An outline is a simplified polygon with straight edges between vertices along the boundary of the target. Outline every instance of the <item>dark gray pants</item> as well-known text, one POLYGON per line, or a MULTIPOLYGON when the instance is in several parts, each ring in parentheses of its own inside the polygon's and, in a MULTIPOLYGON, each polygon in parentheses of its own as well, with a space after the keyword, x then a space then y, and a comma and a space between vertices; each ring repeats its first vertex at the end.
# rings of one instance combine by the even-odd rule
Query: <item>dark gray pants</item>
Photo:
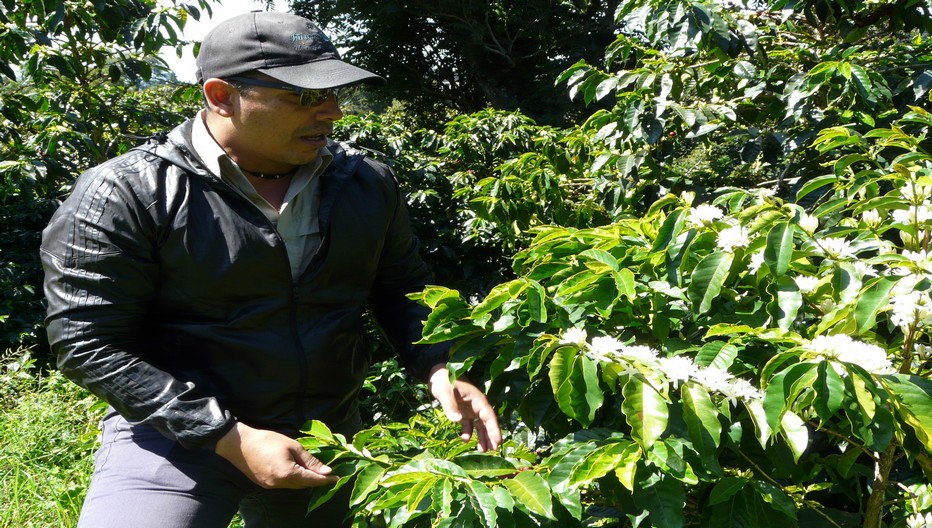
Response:
POLYGON ((351 524, 343 519, 347 510, 348 492, 346 488, 323 506, 307 515, 310 490, 266 490, 254 484, 226 460, 211 451, 186 449, 147 426, 130 424, 116 413, 111 413, 103 420, 102 445, 96 455, 95 469, 79 522, 79 528, 227 528, 236 511, 240 511, 247 528, 337 528, 351 524))

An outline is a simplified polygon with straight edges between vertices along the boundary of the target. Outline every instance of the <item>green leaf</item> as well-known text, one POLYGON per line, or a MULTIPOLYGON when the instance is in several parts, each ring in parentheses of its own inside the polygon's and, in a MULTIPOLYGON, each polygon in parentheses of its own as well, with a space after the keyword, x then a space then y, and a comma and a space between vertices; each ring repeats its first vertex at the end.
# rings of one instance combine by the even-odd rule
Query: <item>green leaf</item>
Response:
POLYGON ((633 442, 624 440, 618 442, 614 442, 601 446, 590 453, 572 469, 569 483, 571 488, 584 486, 608 474, 633 456, 638 452, 638 446, 633 442))
POLYGON ((570 436, 570 446, 565 451, 556 453, 548 457, 541 463, 541 467, 549 467, 550 471, 547 477, 548 484, 555 494, 563 494, 568 492, 572 483, 570 478, 575 466, 583 460, 587 455, 598 447, 594 442, 581 440, 570 436))
POLYGON ((857 326, 857 335, 872 331, 876 324, 876 316, 879 311, 889 305, 889 297, 890 293, 899 280, 899 278, 883 276, 871 280, 863 290, 858 300, 854 315, 857 326))
POLYGON ((636 377, 632 377, 625 384, 622 391, 624 398, 621 405, 622 411, 626 418, 626 421, 632 429, 631 436, 646 452, 652 445, 666 430, 669 414, 667 403, 662 396, 649 384, 636 377))
POLYGON ((806 383, 800 383, 800 380, 814 380, 816 376, 816 364, 806 362, 792 365, 773 377, 767 386, 764 398, 763 404, 769 426, 776 431, 779 427, 783 414, 789 410, 798 395, 805 387, 806 383))
POLYGON ((351 473, 341 477, 338 480, 332 487, 318 487, 312 488, 310 499, 307 511, 310 512, 321 506, 325 503, 347 484, 351 482, 356 472, 352 471, 351 473))
MULTIPOLYGON (((617 259, 611 254, 604 250, 598 249, 590 249, 579 253, 579 257, 582 258, 600 263, 607 267, 613 271, 619 271, 619 264, 617 259)), ((590 267, 592 265, 587 263, 590 267)))
POLYGON ((440 518, 450 518, 452 515, 453 491, 453 482, 449 479, 440 479, 435 485, 432 494, 432 501, 440 513, 440 518))
POLYGON ((681 233, 686 221, 686 210, 682 209, 677 209, 668 215, 658 232, 651 250, 653 252, 658 252, 663 250, 681 233))
POLYGON ((455 456, 452 461, 465 470, 468 475, 472 478, 482 478, 499 477, 513 474, 518 470, 513 463, 506 459, 492 454, 473 452, 469 452, 455 456))
POLYGON ((472 309, 470 316, 474 320, 480 325, 484 325, 488 320, 491 312, 501 307, 505 302, 514 298, 520 294, 520 290, 516 292, 512 290, 515 283, 522 285, 521 281, 512 281, 495 286, 483 300, 472 309))
POLYGON ((690 439, 693 443, 693 447, 698 451, 701 456, 713 458, 721 440, 722 427, 720 422, 718 409, 714 404, 708 391, 703 387, 694 383, 686 382, 681 389, 681 393, 683 404, 683 418, 686 424, 690 439))
POLYGON ((355 506, 366 502, 371 493, 377 489, 379 482, 386 472, 387 469, 377 464, 373 463, 362 468, 356 479, 350 500, 350 505, 355 506))
POLYGON ((904 374, 878 376, 890 394, 893 399, 895 411, 904 424, 909 425, 914 431, 919 442, 925 447, 926 451, 932 453, 932 380, 925 379, 917 376, 904 374))
POLYGON ((559 298, 566 298, 585 290, 588 290, 594 287, 593 285, 605 274, 586 269, 581 271, 561 282, 554 295, 559 298))
POLYGON ((639 482, 634 493, 634 499, 637 505, 649 511, 652 526, 667 528, 681 528, 684 524, 685 489, 682 483, 662 473, 652 475, 649 482, 639 482))
POLYGON ((318 420, 312 420, 302 428, 301 433, 312 437, 329 441, 331 444, 336 442, 332 433, 326 424, 318 420))
POLYGON ((774 509, 783 514, 787 517, 794 520, 797 518, 795 505, 793 501, 784 491, 770 483, 759 480, 752 480, 751 484, 753 488, 762 499, 774 509))
POLYGON ((615 470, 615 474, 621 484, 626 487, 629 491, 634 491, 636 474, 638 463, 641 458, 641 449, 630 453, 626 451, 626 458, 624 458, 615 470))
POLYGON ((785 275, 778 276, 774 284, 776 291, 776 304, 778 311, 774 314, 778 327, 784 330, 789 330, 793 326, 803 302, 803 297, 795 280, 785 275))
POLYGON ((634 273, 629 269, 625 268, 614 273, 615 283, 619 294, 630 300, 635 300, 637 293, 634 273))
POLYGON ((738 347, 724 341, 707 341, 698 352, 695 359, 695 364, 702 367, 712 367, 727 371, 732 365, 738 354, 738 347))
POLYGON ((515 502, 513 497, 504 486, 497 486, 492 490, 497 507, 511 513, 515 505, 515 502))
POLYGON ((708 501, 708 505, 714 505, 728 500, 744 487, 748 483, 748 479, 741 477, 725 477, 717 482, 710 493, 708 501))
POLYGON ((774 275, 779 276, 785 274, 789 268, 793 253, 793 244, 794 226, 787 222, 779 222, 772 227, 768 233, 766 243, 764 255, 764 260, 774 275))
POLYGON ((665 474, 673 477, 687 484, 693 485, 698 484, 699 480, 693 469, 684 457, 684 441, 675 436, 666 438, 654 443, 652 448, 648 453, 648 460, 665 474))
POLYGON ((709 311, 713 302, 719 295, 733 263, 734 255, 729 252, 715 252, 706 256, 696 267, 692 275, 692 279, 687 291, 690 300, 693 304, 698 313, 705 313, 709 311))
POLYGON ((808 430, 805 424, 799 416, 792 412, 788 411, 781 417, 780 431, 785 438, 796 462, 797 462, 808 447, 809 435, 808 430))
POLYGON ((477 513, 481 513, 481 519, 485 527, 490 528, 497 528, 496 500, 495 495, 489 487, 479 481, 474 480, 470 480, 466 482, 466 487, 470 501, 474 509, 477 513))
POLYGON ((556 400, 559 407, 566 415, 578 421, 585 426, 589 426, 595 417, 595 413, 603 403, 603 392, 599 386, 596 364, 572 347, 562 347, 555 352, 550 364, 550 371, 549 375, 556 400))
POLYGON ((767 416, 761 401, 756 399, 745 401, 745 406, 749 413, 756 430, 757 434, 756 436, 761 446, 766 448, 773 432, 768 422, 767 416))
POLYGON ((860 95, 865 98, 870 98, 872 94, 873 84, 867 71, 862 67, 853 63, 850 67, 850 72, 854 82, 860 95))
POLYGON ((440 477, 433 476, 416 481, 412 484, 408 494, 406 506, 408 512, 414 512, 418 510, 420 505, 428 495, 432 493, 434 486, 440 477))
POLYGON ((542 477, 531 471, 523 471, 513 478, 503 480, 502 483, 511 493, 515 497, 517 505, 532 513, 551 519, 555 519, 552 510, 552 499, 550 489, 542 477))
POLYGON ((817 375, 814 388, 817 397, 813 400, 812 404, 818 414, 823 421, 829 421, 834 415, 843 405, 845 387, 842 379, 828 361, 822 361, 817 367, 817 375))

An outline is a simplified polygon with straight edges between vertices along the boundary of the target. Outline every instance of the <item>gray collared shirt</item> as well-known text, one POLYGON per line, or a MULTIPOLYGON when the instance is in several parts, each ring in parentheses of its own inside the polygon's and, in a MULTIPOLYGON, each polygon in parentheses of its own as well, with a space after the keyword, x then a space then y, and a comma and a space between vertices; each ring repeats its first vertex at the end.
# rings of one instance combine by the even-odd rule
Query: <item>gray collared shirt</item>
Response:
POLYGON ((258 193, 238 166, 214 139, 208 130, 204 121, 206 110, 202 110, 194 121, 192 143, 197 155, 203 160, 210 171, 232 186, 239 193, 259 208, 275 227, 285 244, 293 278, 297 278, 320 245, 320 234, 318 217, 319 201, 319 177, 333 159, 332 153, 323 147, 314 161, 300 167, 293 177, 281 207, 276 209, 258 193))

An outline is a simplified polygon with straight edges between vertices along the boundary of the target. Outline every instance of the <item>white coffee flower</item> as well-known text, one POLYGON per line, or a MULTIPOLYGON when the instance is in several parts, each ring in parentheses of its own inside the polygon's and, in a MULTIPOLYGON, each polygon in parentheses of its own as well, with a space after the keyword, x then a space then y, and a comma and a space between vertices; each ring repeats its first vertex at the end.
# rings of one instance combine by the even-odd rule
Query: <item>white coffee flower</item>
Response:
POLYGON ((818 277, 804 276, 797 276, 794 280, 800 292, 804 294, 809 293, 816 289, 820 280, 818 277))
POLYGON ((827 238, 817 241, 817 245, 828 258, 835 260, 841 260, 853 258, 855 255, 854 250, 850 242, 840 237, 827 238))
POLYGON ((750 273, 753 274, 757 273, 757 272, 763 264, 765 259, 764 256, 764 251, 760 250, 751 255, 748 267, 750 273))
POLYGON ((811 236, 818 230, 819 224, 819 220, 817 217, 804 213, 800 217, 799 221, 799 225, 805 232, 811 236))
POLYGON ((925 360, 932 359, 932 346, 925 345, 921 344, 917 344, 914 346, 914 350, 917 356, 920 360, 925 360))
POLYGON ((695 226, 700 226, 709 224, 723 217, 724 213, 721 209, 713 205, 707 204, 702 204, 695 207, 691 208, 688 219, 689 224, 695 226))
MULTIPOLYGON (((874 374, 885 374, 893 372, 892 364, 887 355, 886 351, 880 347, 853 339, 849 336, 842 334, 817 336, 805 348, 827 359, 839 362, 855 364, 874 374)), ((832 364, 836 371, 843 375, 845 370, 832 364)))
POLYGON ((917 204, 929 199, 932 194, 932 189, 929 185, 913 183, 909 183, 900 188, 900 196, 911 203, 917 204))
POLYGON ((763 399, 763 393, 746 380, 741 378, 736 378, 720 387, 720 391, 731 404, 735 404, 738 400, 747 401, 763 399))
POLYGON ((866 277, 878 276, 878 272, 876 270, 873 266, 866 262, 861 260, 853 261, 853 267, 856 274, 862 279, 866 277))
POLYGON ((729 372, 715 367, 702 368, 694 375, 694 379, 702 385, 715 392, 724 393, 731 390, 731 381, 734 377, 729 372))
POLYGON ((647 364, 654 363, 657 359, 658 355, 657 351, 646 346, 637 345, 635 346, 624 346, 620 351, 621 356, 628 360, 635 360, 647 364))
POLYGON ((672 356, 668 357, 663 357, 658 360, 659 370, 664 374, 666 378, 672 382, 675 388, 681 382, 687 381, 698 373, 699 368, 689 357, 683 356, 672 356))
POLYGON ((735 247, 746 247, 749 242, 749 233, 747 228, 742 226, 733 226, 722 230, 718 233, 717 240, 718 247, 724 251, 729 253, 733 252, 735 247))
POLYGON ((914 514, 907 518, 907 528, 932 528, 932 512, 928 512, 924 514, 920 513, 914 514))
POLYGON ((572 328, 564 331, 561 336, 560 341, 561 344, 572 344, 584 349, 587 342, 587 331, 583 328, 572 328))
POLYGON ((868 228, 873 229, 881 225, 883 220, 878 210, 864 210, 861 215, 861 219, 868 228))
POLYGON ((899 209, 891 211, 891 216, 896 223, 911 225, 921 225, 932 219, 932 203, 926 201, 921 204, 909 206, 907 209, 899 209))
POLYGON ((905 328, 917 322, 925 326, 932 326, 932 299, 927 292, 917 291, 908 292, 891 295, 890 300, 891 313, 890 319, 893 324, 905 328))
POLYGON ((908 250, 904 250, 901 254, 912 262, 919 265, 923 265, 929 260, 930 254, 928 251, 924 250, 915 251, 908 250))
POLYGON ((591 343, 586 353, 593 360, 605 362, 612 362, 617 360, 619 356, 619 352, 624 346, 620 341, 615 338, 607 336, 600 336, 592 339, 591 343))

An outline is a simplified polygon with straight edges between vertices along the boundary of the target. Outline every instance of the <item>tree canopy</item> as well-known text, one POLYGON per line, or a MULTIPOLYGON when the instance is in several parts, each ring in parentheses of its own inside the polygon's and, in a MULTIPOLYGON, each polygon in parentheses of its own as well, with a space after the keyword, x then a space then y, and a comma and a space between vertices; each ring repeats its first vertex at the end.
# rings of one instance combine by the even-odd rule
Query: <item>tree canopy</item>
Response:
POLYGON ((580 114, 580 106, 568 100, 564 90, 555 89, 553 83, 559 73, 578 60, 597 62, 614 36, 614 15, 620 0, 589 1, 517 0, 482 1, 478 0, 399 0, 372 2, 341 0, 330 2, 296 0, 291 3, 293 11, 316 20, 334 34, 340 45, 347 47, 352 61, 385 76, 390 84, 377 95, 388 101, 396 98, 410 103, 411 111, 445 121, 450 112, 471 113, 488 107, 520 111, 541 123, 565 125, 567 116, 580 114))

